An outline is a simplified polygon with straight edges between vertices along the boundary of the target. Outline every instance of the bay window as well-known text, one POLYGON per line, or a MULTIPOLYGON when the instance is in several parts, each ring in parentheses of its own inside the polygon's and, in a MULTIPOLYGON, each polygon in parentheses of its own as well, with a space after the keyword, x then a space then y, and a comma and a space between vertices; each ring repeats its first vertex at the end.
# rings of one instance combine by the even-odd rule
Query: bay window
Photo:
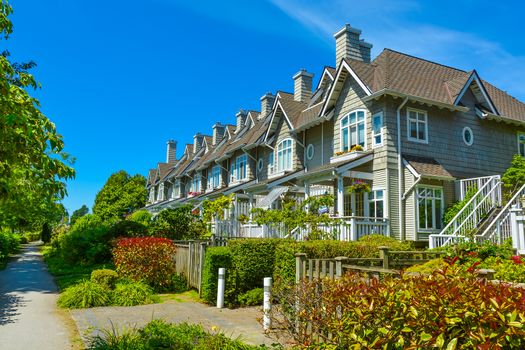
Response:
POLYGON ((357 110, 343 117, 340 123, 341 151, 346 152, 351 150, 354 145, 361 145, 364 149, 366 144, 365 123, 365 110, 357 110))
POLYGON ((292 170, 292 155, 293 141, 290 139, 285 139, 278 144, 277 151, 277 172, 281 172, 289 170, 292 170))

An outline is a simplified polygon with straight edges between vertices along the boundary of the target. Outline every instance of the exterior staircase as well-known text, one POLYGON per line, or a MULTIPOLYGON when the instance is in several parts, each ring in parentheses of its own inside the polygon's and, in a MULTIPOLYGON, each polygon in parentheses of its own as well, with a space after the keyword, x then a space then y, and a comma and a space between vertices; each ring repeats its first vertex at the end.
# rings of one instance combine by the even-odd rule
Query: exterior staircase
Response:
MULTIPOLYGON (((461 197, 462 200, 470 187, 475 186, 479 189, 474 195, 456 215, 444 228, 439 234, 433 234, 429 235, 429 248, 436 248, 468 240, 472 237, 476 237, 480 228, 488 225, 487 230, 493 226, 487 223, 502 205, 501 188, 502 183, 499 175, 473 179, 466 179, 459 182, 461 197)), ((505 208, 495 215, 499 217, 505 208)))

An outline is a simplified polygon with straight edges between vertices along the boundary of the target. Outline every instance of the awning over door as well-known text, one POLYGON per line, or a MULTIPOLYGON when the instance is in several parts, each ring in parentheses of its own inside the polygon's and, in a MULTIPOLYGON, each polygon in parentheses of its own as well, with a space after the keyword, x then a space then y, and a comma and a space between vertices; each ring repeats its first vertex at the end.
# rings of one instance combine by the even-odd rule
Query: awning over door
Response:
POLYGON ((257 207, 264 208, 269 208, 273 203, 278 198, 283 194, 287 192, 289 188, 285 186, 279 186, 273 188, 268 195, 259 200, 258 204, 257 202, 257 207))

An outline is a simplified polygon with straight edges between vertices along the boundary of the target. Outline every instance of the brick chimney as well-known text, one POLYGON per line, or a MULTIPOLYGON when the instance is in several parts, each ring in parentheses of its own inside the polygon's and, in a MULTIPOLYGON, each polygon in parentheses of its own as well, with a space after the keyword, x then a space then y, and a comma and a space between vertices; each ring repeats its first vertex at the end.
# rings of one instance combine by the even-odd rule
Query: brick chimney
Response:
POLYGON ((272 109, 275 99, 275 95, 274 95, 270 92, 267 93, 261 97, 261 112, 259 116, 259 119, 265 118, 268 114, 269 115, 272 109))
POLYGON ((360 39, 361 30, 351 27, 348 23, 340 30, 334 34, 334 36, 336 43, 336 65, 338 69, 340 63, 343 58, 349 58, 362 61, 366 63, 370 63, 372 44, 366 42, 362 39, 360 39))
POLYGON ((220 143, 224 135, 225 130, 225 126, 223 125, 219 122, 215 123, 212 128, 213 129, 212 140, 212 145, 214 146, 219 143, 220 143))
POLYGON ((176 156, 177 142, 173 140, 169 140, 168 142, 167 140, 167 149, 166 162, 171 164, 175 163, 177 159, 176 156))
POLYGON ((193 152, 194 154, 198 152, 201 148, 204 137, 201 133, 198 133, 194 135, 193 152))
POLYGON ((236 115, 236 128, 235 133, 238 133, 244 126, 246 122, 247 113, 242 108, 236 115))
POLYGON ((294 82, 294 100, 301 102, 307 102, 310 100, 312 93, 312 79, 314 75, 313 73, 308 73, 305 69, 301 69, 300 71, 293 76, 294 82))

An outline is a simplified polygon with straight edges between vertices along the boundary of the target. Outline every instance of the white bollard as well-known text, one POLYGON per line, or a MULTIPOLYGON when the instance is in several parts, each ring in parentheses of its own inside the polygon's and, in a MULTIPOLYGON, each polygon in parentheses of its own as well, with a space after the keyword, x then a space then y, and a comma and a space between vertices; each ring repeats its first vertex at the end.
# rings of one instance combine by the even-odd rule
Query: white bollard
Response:
POLYGON ((218 280, 217 301, 217 308, 223 308, 224 304, 224 300, 225 282, 225 277, 226 269, 224 268, 219 268, 218 276, 218 280))
POLYGON ((264 278, 264 283, 263 306, 263 329, 266 331, 271 329, 271 319, 270 315, 271 309, 271 302, 272 278, 270 277, 266 277, 268 278, 264 278))

